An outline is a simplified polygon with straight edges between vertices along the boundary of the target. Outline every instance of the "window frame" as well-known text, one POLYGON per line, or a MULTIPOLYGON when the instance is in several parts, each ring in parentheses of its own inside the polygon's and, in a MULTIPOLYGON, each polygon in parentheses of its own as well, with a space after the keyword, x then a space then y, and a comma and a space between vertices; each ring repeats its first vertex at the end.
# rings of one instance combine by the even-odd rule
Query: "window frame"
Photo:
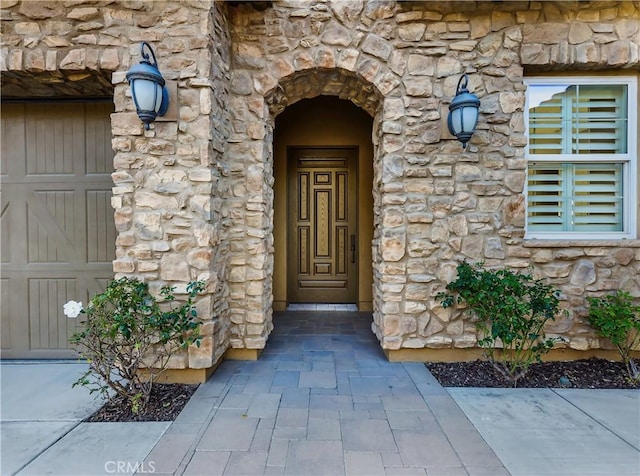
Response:
POLYGON ((638 79, 634 76, 591 76, 540 76, 524 78, 524 83, 527 89, 525 96, 524 122, 527 141, 525 148, 526 176, 524 187, 525 206, 525 239, 568 240, 586 240, 637 239, 638 190, 638 113, 638 79), (529 156, 529 89, 531 85, 625 85, 627 89, 627 152, 618 154, 538 154, 529 156), (529 198, 528 189, 530 165, 561 164, 589 163, 596 164, 621 163, 623 171, 622 184, 623 193, 622 216, 622 231, 617 232, 607 231, 600 232, 554 231, 549 232, 529 230, 529 219, 528 214, 529 198))

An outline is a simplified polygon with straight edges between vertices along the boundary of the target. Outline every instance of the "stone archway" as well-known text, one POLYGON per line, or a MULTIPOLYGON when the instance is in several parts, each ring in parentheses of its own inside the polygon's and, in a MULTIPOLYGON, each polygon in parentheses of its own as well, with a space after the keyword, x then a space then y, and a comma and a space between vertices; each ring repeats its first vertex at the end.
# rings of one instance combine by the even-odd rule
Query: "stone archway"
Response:
POLYGON ((342 99, 348 100, 363 109, 370 115, 375 118, 382 106, 383 95, 376 86, 365 79, 358 73, 341 68, 315 68, 307 70, 299 71, 281 79, 277 86, 270 90, 265 96, 271 115, 272 120, 288 106, 304 98, 311 98, 322 95, 331 96, 337 96, 342 99))
MULTIPOLYGON (((342 68, 316 67, 290 73, 277 80, 271 76, 266 79, 266 73, 236 72, 232 81, 232 90, 242 92, 231 99, 232 121, 240 131, 229 145, 228 155, 232 159, 245 165, 232 166, 230 172, 230 186, 233 196, 230 201, 231 216, 237 219, 237 234, 232 229, 230 283, 231 346, 240 354, 240 349, 262 349, 273 327, 273 276, 274 262, 273 219, 274 201, 273 144, 275 117, 287 107, 302 99, 320 96, 335 96, 353 103, 373 117, 372 137, 373 147, 372 169, 374 249, 381 233, 381 207, 383 150, 381 146, 387 143, 381 126, 387 94, 400 83, 380 64, 372 59, 370 66, 373 72, 371 79, 384 77, 374 83, 358 72, 342 68), (253 84, 258 94, 249 94, 245 84, 253 84)), ((374 329, 380 338, 381 315, 374 302, 374 329)), ((371 263, 380 263, 375 255, 371 263)), ((374 288, 379 286, 373 277, 374 288)))
MULTIPOLYGON (((225 152, 228 173, 230 230, 229 303, 231 355, 257 355, 264 346, 273 327, 274 217, 274 155, 273 145, 275 117, 287 107, 303 99, 324 95, 337 97, 351 102, 374 118, 372 140, 374 151, 372 160, 373 232, 372 248, 374 331, 383 346, 383 288, 380 280, 386 273, 384 262, 387 245, 401 247, 406 241, 406 233, 398 222, 391 231, 383 231, 383 216, 388 204, 383 203, 382 195, 400 184, 402 162, 396 153, 404 147, 403 131, 391 124, 391 130, 384 130, 383 124, 401 118, 404 110, 403 98, 406 85, 402 80, 401 67, 389 59, 390 47, 378 36, 373 34, 362 51, 348 40, 349 30, 337 23, 344 23, 342 16, 327 22, 327 33, 313 40, 297 36, 301 26, 308 23, 308 32, 323 27, 311 18, 288 17, 289 7, 268 9, 261 13, 242 5, 229 11, 230 45, 229 96, 227 106, 232 131, 225 152), (264 37, 263 26, 274 25, 273 36, 264 37)), ((387 9, 372 9, 367 15, 388 15, 387 9)))

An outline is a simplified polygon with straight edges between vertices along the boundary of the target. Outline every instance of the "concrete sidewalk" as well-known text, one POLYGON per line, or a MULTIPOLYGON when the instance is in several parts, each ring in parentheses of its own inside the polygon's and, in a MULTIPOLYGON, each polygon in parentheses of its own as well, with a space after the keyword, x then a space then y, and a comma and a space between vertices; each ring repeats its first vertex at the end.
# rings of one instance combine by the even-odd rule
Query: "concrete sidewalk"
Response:
POLYGON ((82 423, 83 419, 89 416, 102 405, 84 387, 71 388, 73 384, 87 368, 86 364, 64 361, 60 362, 23 362, 17 363, 3 362, 0 366, 0 431, 1 435, 0 458, 0 474, 42 475, 46 474, 65 475, 69 474, 84 475, 117 473, 109 470, 121 461, 142 461, 169 427, 170 422, 132 423, 82 423))
POLYGON ((145 474, 226 475, 270 474, 457 475, 640 475, 640 391, 497 389, 443 389, 421 364, 387 362, 370 330, 370 315, 350 313, 281 313, 275 316, 275 330, 259 362, 224 362, 211 379, 200 387, 175 423, 80 423, 98 406, 83 388, 70 389, 83 367, 78 364, 2 364, 2 474, 39 475, 145 474))
POLYGON ((449 392, 505 466, 513 476, 585 476, 589 475, 598 476, 640 476, 640 390, 530 389, 448 388, 449 392))

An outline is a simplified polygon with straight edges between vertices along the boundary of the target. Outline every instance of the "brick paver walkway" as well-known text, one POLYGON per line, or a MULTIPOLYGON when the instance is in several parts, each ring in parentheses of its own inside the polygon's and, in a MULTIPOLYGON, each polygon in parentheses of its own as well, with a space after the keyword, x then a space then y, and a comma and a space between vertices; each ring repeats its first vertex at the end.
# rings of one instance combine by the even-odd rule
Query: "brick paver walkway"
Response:
POLYGON ((319 312, 287 312, 274 315, 275 328, 260 359, 254 362, 225 361, 207 383, 203 384, 148 457, 146 462, 153 462, 156 474, 213 475, 441 475, 507 475, 503 465, 450 396, 420 363, 391 363, 386 360, 370 328, 372 315, 365 313, 319 312))

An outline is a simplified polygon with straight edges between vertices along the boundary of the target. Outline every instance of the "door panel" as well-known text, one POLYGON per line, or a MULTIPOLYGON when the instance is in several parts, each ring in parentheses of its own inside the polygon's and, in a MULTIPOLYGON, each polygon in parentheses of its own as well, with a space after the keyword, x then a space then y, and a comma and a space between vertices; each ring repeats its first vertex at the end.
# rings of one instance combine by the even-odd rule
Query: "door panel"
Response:
POLYGON ((288 152, 289 176, 289 213, 288 298, 289 302, 347 303, 356 302, 357 296, 356 238, 357 208, 356 204, 357 190, 356 164, 357 148, 290 148, 288 152))
POLYGON ((76 355, 69 348, 68 339, 76 328, 76 321, 66 318, 62 311, 62 305, 69 300, 88 302, 88 298, 101 291, 112 277, 112 261, 115 257, 115 226, 110 200, 112 183, 113 157, 110 120, 113 105, 108 103, 50 103, 2 104, 2 165, 0 218, 2 277, 1 284, 2 358, 62 358, 76 355))

